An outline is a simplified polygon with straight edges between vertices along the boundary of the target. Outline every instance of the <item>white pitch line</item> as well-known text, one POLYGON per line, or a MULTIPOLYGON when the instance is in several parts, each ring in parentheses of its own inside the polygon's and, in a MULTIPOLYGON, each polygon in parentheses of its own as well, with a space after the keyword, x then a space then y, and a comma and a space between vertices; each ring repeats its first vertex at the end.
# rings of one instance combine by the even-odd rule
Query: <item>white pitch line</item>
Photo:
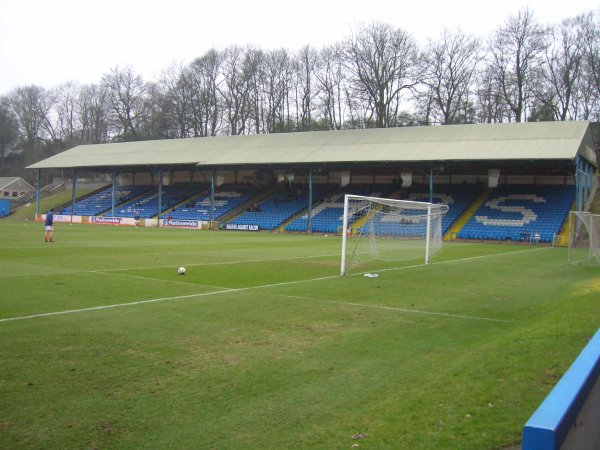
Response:
POLYGON ((53 312, 36 314, 25 316, 19 316, 8 318, 0 319, 0 322, 5 322, 38 318, 53 316, 87 312, 121 307, 138 305, 173 300, 190 298, 236 291, 238 289, 232 289, 230 290, 186 295, 182 296, 168 297, 144 300, 126 303, 107 305, 85 308, 53 312))
POLYGON ((281 295, 281 297, 299 299, 320 302, 352 306, 367 308, 371 308, 398 311, 407 313, 411 313, 429 315, 442 316, 461 319, 475 320, 507 323, 511 323, 515 321, 475 316, 470 316, 446 313, 435 312, 418 310, 414 310, 397 307, 379 305, 375 305, 358 303, 329 300, 325 300, 307 297, 285 295, 281 295))
POLYGON ((180 296, 167 297, 137 301, 126 303, 107 305, 70 310, 36 314, 24 316, 18 316, 0 319, 0 323, 5 322, 30 319, 40 318, 52 316, 86 312, 113 308, 131 306, 167 301, 209 296, 223 294, 253 290, 308 282, 313 282, 327 279, 340 278, 336 275, 311 279, 299 280, 271 284, 265 285, 253 286, 242 288, 234 288, 217 291, 192 294, 180 296))
POLYGON ((117 273, 101 271, 93 272, 105 276, 116 276, 144 280, 144 281, 159 282, 182 285, 198 287, 205 287, 215 289, 224 290, 231 289, 226 287, 194 283, 190 283, 179 281, 175 281, 157 278, 147 277, 122 273, 117 273))
MULTIPOLYGON (((180 265, 187 267, 204 267, 230 265, 251 263, 272 262, 305 259, 315 259, 335 256, 340 257, 339 253, 334 254, 329 254, 276 258, 241 260, 206 263, 187 263, 175 265, 149 266, 142 266, 122 268, 83 270, 69 270, 47 273, 36 273, 36 277, 47 276, 54 276, 91 273, 111 273, 135 270, 142 270, 163 269, 176 267, 180 265)), ((25 274, 21 275, 0 275, 0 278, 18 277, 30 276, 30 274, 25 274)))
MULTIPOLYGON (((340 278, 339 275, 332 275, 323 277, 285 282, 241 288, 226 289, 214 292, 207 292, 182 296, 167 297, 117 304, 70 310, 37 314, 24 316, 18 316, 0 319, 0 323, 21 320, 32 319, 52 316, 86 312, 119 307, 130 306, 174 300, 208 296, 234 292, 240 292, 244 291, 297 284, 308 282, 314 282, 340 278)), ((447 261, 431 264, 444 264, 456 262, 469 261, 484 258, 519 253, 533 250, 521 250, 521 251, 487 255, 447 261)), ((425 266, 425 264, 409 266, 380 270, 379 272, 394 270, 402 270, 416 268, 425 266)), ((89 273, 105 273, 110 274, 110 271, 89 271, 89 273)), ((362 273, 356 273, 348 276, 357 276, 362 275, 362 273)), ((408 310, 410 313, 415 311, 408 310)), ((287 259, 295 259, 293 258, 284 258, 287 259)))
MULTIPOLYGON (((249 263, 272 262, 305 259, 312 259, 336 256, 339 257, 339 253, 334 254, 314 255, 292 257, 276 258, 258 259, 242 260, 228 261, 205 263, 198 263, 180 264, 187 267, 204 267, 228 265, 243 264, 249 263)), ((91 272, 110 272, 134 270, 158 269, 174 267, 172 264, 167 266, 159 266, 137 267, 127 268, 105 269, 95 270, 91 272)))

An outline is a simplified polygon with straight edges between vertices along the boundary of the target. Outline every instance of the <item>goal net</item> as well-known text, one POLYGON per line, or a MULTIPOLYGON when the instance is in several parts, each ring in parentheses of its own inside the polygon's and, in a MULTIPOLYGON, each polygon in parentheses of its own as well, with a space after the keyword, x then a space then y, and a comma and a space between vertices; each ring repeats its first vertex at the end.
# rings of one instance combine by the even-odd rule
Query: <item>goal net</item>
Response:
POLYGON ((442 248, 442 218, 448 210, 448 205, 353 195, 346 194, 344 204, 343 225, 341 230, 342 240, 341 275, 346 275, 352 269, 370 269, 373 262, 394 262, 421 258, 428 265, 431 257, 442 248))
POLYGON ((568 259, 569 263, 579 263, 589 261, 600 264, 600 215, 577 211, 571 211, 569 219, 569 236, 568 259))

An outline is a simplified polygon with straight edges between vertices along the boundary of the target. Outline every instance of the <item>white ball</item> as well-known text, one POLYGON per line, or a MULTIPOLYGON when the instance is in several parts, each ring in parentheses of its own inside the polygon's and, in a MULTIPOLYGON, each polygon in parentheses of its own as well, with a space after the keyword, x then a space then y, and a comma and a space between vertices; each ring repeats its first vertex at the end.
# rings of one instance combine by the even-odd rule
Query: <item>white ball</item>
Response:
POLYGON ((185 267, 182 266, 178 268, 178 273, 179 275, 183 275, 187 272, 186 271, 185 267))

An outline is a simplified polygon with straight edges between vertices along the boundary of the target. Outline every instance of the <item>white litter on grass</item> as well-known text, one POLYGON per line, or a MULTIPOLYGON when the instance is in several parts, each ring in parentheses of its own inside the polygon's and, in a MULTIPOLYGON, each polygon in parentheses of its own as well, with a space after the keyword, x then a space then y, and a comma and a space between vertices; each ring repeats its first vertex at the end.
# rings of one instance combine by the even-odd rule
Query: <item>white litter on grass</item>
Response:
POLYGON ((364 277, 371 278, 375 278, 379 276, 378 274, 365 273, 364 276, 364 277))

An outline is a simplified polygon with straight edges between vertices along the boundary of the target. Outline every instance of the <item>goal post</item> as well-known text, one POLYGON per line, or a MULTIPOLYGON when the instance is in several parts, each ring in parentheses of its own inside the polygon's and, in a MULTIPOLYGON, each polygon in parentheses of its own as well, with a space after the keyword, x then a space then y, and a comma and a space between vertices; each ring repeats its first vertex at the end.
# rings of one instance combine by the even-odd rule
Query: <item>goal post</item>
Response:
POLYGON ((576 211, 571 211, 569 217, 568 261, 570 264, 579 263, 590 261, 600 264, 600 215, 588 212, 576 211))
POLYGON ((365 266, 374 261, 398 261, 421 258, 429 265, 432 256, 442 248, 442 219, 449 206, 440 204, 346 194, 344 198, 344 209, 342 221, 342 231, 341 276, 345 276, 352 267, 365 266))

